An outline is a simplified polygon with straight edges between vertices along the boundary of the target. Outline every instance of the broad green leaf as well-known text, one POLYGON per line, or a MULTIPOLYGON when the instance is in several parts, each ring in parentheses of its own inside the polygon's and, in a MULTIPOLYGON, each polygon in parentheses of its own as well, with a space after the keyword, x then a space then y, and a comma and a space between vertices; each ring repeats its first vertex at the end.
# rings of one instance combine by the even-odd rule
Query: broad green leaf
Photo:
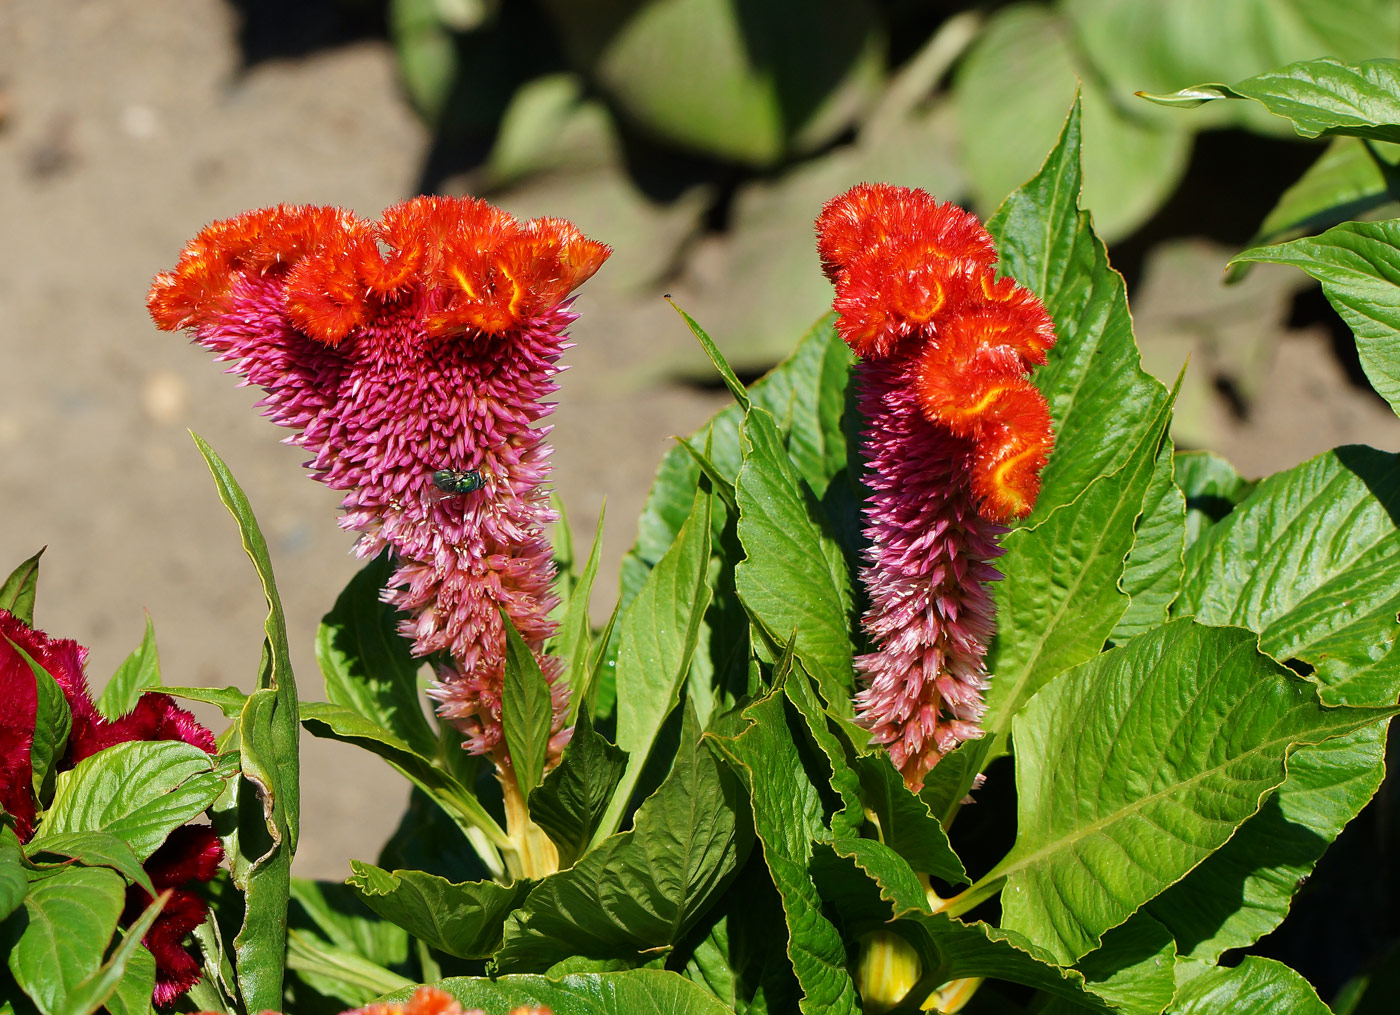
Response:
POLYGON ((1268 477, 1227 517, 1207 531, 1188 551, 1182 593, 1173 613, 1213 625, 1237 625, 1258 632, 1261 648, 1278 660, 1298 659, 1313 667, 1324 703, 1387 704, 1400 689, 1400 653, 1396 647, 1400 598, 1400 457, 1365 447, 1347 446, 1328 452, 1287 471, 1268 477))
POLYGON ((1358 218, 1400 200, 1400 148, 1385 143, 1339 136, 1293 185, 1284 192, 1259 227, 1248 246, 1273 243, 1303 234, 1312 234, 1350 219, 1358 218))
MULTIPOLYGON (((523 1006, 546 1006, 556 1015, 733 1015, 715 997, 687 979, 674 972, 650 969, 635 969, 619 972, 573 974, 552 978, 535 975, 509 975, 492 979, 463 977, 443 980, 432 985, 447 992, 468 1008, 482 1008, 495 1014, 523 1006)), ((412 989, 385 996, 384 1001, 407 1001, 412 989)))
POLYGON ((746 455, 735 486, 739 505, 738 535, 747 557, 735 569, 735 587, 751 617, 780 645, 796 631, 796 651, 831 708, 848 715, 854 680, 850 627, 851 600, 850 579, 844 554, 830 531, 815 496, 790 459, 772 414, 757 406, 746 415, 742 436, 746 455))
POLYGON ((1078 496, 1093 479, 1114 473, 1138 454, 1145 434, 1153 429, 1170 397, 1166 388, 1141 368, 1122 276, 1109 265, 1104 245, 1093 232, 1089 213, 1080 209, 1080 117, 1078 103, 1071 110, 1059 140, 1037 175, 1008 197, 987 225, 998 244, 1002 270, 1038 295, 1056 323, 1057 340, 1046 365, 1033 372, 1032 379, 1050 404, 1057 445, 1042 475, 1042 486, 1031 524, 1078 496))
POLYGON ((37 588, 39 561, 46 548, 45 547, 23 562, 11 572, 0 586, 0 609, 6 610, 27 625, 32 626, 34 605, 37 588))
POLYGON ((1082 958, 1076 966, 1085 976, 1087 989, 1117 1007, 1120 1011, 1134 1015, 1158 1015, 1171 1003, 1176 989, 1175 975, 1176 947, 1171 933, 1145 913, 1139 912, 1123 924, 1105 933, 1101 947, 1082 958))
POLYGON ((1018 716, 1015 726, 1018 814, 1017 841, 1008 855, 968 895, 976 899, 979 886, 1002 883, 1003 926, 1026 935, 1061 961, 1070 963, 1096 948, 1102 936, 1217 850, 1285 778, 1285 760, 1298 746, 1323 742, 1388 718, 1393 708, 1322 708, 1311 686, 1258 652, 1253 633, 1176 621, 1085 663, 1044 688, 1018 716))
POLYGON ((28 880, 22 862, 23 855, 17 836, 9 825, 0 825, 0 922, 4 921, 21 903, 28 889, 28 880))
POLYGON ((669 776, 637 812, 633 829, 605 840, 568 869, 546 877, 533 888, 522 906, 506 920, 503 944, 494 959, 501 970, 541 971, 573 955, 640 962, 671 950, 734 876, 749 847, 745 826, 736 820, 739 792, 736 781, 702 742, 693 710, 687 708, 680 746, 669 776))
POLYGON ((52 864, 69 864, 74 861, 83 866, 96 867, 108 867, 123 875, 129 883, 142 886, 152 897, 157 894, 155 888, 137 856, 126 842, 109 831, 88 831, 48 834, 40 836, 28 852, 28 862, 37 866, 52 864), (65 859, 50 861, 45 859, 45 855, 65 859))
POLYGON ((1254 262, 1289 264, 1301 269, 1320 282, 1325 296, 1353 331, 1363 371, 1376 389, 1400 415, 1400 218, 1379 222, 1345 222, 1315 237, 1307 237, 1269 247, 1253 248, 1238 255, 1231 263, 1254 262))
MULTIPOLYGON (((1065 108, 1080 93, 1084 109, 1085 206, 1093 209, 1103 234, 1115 238, 1126 235, 1147 218, 1175 186, 1185 168, 1190 146, 1190 125, 1161 116, 1135 114, 1085 60, 1074 38, 1074 26, 1061 11, 1040 4, 1020 4, 999 10, 978 35, 976 43, 961 62, 955 79, 954 100, 962 130, 962 159, 978 206, 991 209, 1034 170, 1044 152, 1052 145, 1065 108)), ((1073 203, 1079 190, 1077 178, 1068 199, 1073 203)))
POLYGON ((1136 522, 1132 547, 1128 555, 1118 587, 1131 599, 1128 608, 1110 634, 1110 640, 1120 644, 1136 635, 1166 622, 1170 605, 1178 595, 1182 578, 1185 537, 1186 501, 1174 480, 1173 445, 1170 439, 1161 442, 1153 473, 1142 504, 1142 513, 1136 522))
POLYGON ((64 756, 71 727, 71 712, 63 692, 53 677, 24 650, 12 641, 9 646, 27 663, 36 680, 36 708, 34 733, 30 751, 31 767, 31 786, 35 798, 41 807, 53 789, 57 765, 64 756))
POLYGON ((798 1006, 805 1015, 832 1015, 858 1012, 861 1006, 847 966, 846 947, 839 931, 823 913, 823 901, 809 872, 814 841, 825 838, 824 811, 819 790, 808 775, 796 747, 781 691, 776 691, 745 709, 743 715, 749 726, 735 738, 712 738, 714 747, 736 771, 749 791, 756 833, 762 845, 763 856, 782 901, 788 931, 787 952, 803 994, 798 1006))
POLYGON ((412 658, 408 641, 398 633, 399 611, 380 600, 381 590, 387 586, 394 569, 388 550, 363 567, 340 593, 332 610, 323 617, 317 633, 316 652, 328 702, 354 710, 398 737, 419 754, 430 756, 437 750, 437 738, 425 716, 416 677, 422 661, 412 658))
POLYGON ((564 749, 560 763, 546 775, 543 782, 531 795, 529 802, 530 817, 547 833, 558 849, 560 868, 568 868, 583 854, 602 818, 626 767, 626 755, 595 731, 587 712, 580 711, 571 737, 564 749))
POLYGON ((103 955, 115 930, 126 899, 123 878, 109 869, 98 867, 73 867, 32 883, 23 904, 29 921, 8 954, 8 968, 18 984, 45 1015, 56 1015, 67 1010, 68 998, 91 976, 101 968, 103 955))
POLYGON ((504 736, 520 791, 526 800, 541 780, 547 758, 553 713, 550 687, 534 655, 503 610, 501 615, 506 634, 506 654, 502 693, 502 721, 504 736))
POLYGON ((1187 548, 1191 547, 1209 527, 1227 516, 1257 485, 1257 481, 1247 480, 1225 459, 1209 451, 1177 451, 1174 461, 1174 478, 1186 501, 1185 542, 1187 548))
POLYGON ((565 722, 566 726, 574 726, 588 685, 591 639, 589 607, 592 589, 599 567, 606 503, 600 510, 594 538, 584 569, 572 589, 559 630, 551 644, 551 652, 565 661, 570 697, 569 709, 565 722))
POLYGON ((160 913, 169 896, 163 894, 151 902, 141 915, 124 931, 120 942, 105 962, 73 990, 56 1010, 54 1015, 90 1015, 105 1006, 115 1015, 141 1015, 151 1011, 151 998, 155 977, 155 963, 151 953, 142 946, 142 940, 160 913))
POLYGON ((642 589, 622 617, 616 677, 617 699, 617 746, 628 754, 627 767, 592 841, 596 844, 618 829, 662 723, 675 706, 696 649, 700 625, 711 594, 706 578, 710 559, 712 496, 697 490, 691 512, 670 550, 650 573, 642 589))
POLYGON ((877 819, 881 841, 904 859, 919 873, 934 876, 952 885, 969 883, 963 864, 953 851, 943 827, 931 813, 921 797, 911 792, 884 752, 855 758, 855 766, 860 778, 862 799, 877 819))
POLYGON ((1210 83, 1191 86, 1171 94, 1143 96, 1166 105, 1190 107, 1220 98, 1255 99, 1276 115, 1291 120, 1297 133, 1305 137, 1344 135, 1400 143, 1400 60, 1378 59, 1349 64, 1330 57, 1296 62, 1249 78, 1232 85, 1210 83))
POLYGON ((1315 990, 1300 974, 1276 960, 1247 955, 1235 968, 1212 968, 1182 985, 1171 1009, 1172 1015, 1214 1015, 1225 1012, 1235 1015, 1274 1015, 1285 1012, 1289 1015, 1331 1015, 1330 1009, 1319 999, 1315 990))
POLYGON ((70 770, 59 774, 53 802, 29 847, 31 853, 59 834, 104 831, 125 842, 139 861, 145 861, 175 828, 182 826, 210 806, 223 788, 223 780, 215 770, 214 759, 198 747, 178 741, 133 741, 115 745, 89 757, 70 770))
POLYGON ((377 754, 437 802, 464 829, 481 829, 496 845, 504 845, 508 841, 504 831, 471 791, 457 781, 454 776, 435 765, 389 731, 350 709, 326 703, 302 702, 301 707, 301 723, 314 735, 356 745, 377 754))
POLYGON ((243 545, 256 570, 268 605, 262 656, 255 690, 239 716, 240 767, 237 835, 226 842, 234 878, 245 897, 244 923, 234 942, 242 1001, 249 1010, 281 1008, 286 919, 291 861, 297 845, 299 822, 298 694, 290 662, 284 615, 264 539, 247 498, 224 462, 200 436, 192 435, 214 478, 222 502, 238 523, 243 545))
POLYGON ((352 875, 347 882, 376 914, 409 932, 415 938, 448 954, 464 958, 486 958, 500 945, 502 925, 508 914, 520 906, 531 886, 530 882, 521 880, 507 886, 488 881, 457 883, 420 871, 410 870, 388 871, 360 861, 351 861, 352 875))
POLYGON ((126 715, 134 709, 144 690, 160 686, 161 677, 152 619, 147 611, 145 631, 141 644, 119 665, 96 702, 98 710, 104 717, 110 720, 126 715))

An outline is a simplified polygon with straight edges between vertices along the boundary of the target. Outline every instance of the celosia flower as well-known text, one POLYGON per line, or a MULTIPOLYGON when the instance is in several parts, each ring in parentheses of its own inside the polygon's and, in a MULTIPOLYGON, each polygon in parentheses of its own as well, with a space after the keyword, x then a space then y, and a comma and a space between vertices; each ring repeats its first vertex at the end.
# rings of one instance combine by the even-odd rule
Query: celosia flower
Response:
POLYGON ((196 340, 265 392, 264 411, 274 422, 297 431, 288 441, 311 451, 314 477, 345 494, 341 525, 361 533, 355 552, 368 558, 391 546, 397 563, 384 598, 410 615, 400 624, 416 655, 444 657, 433 691, 441 712, 464 730, 471 750, 505 760, 500 718, 505 639, 499 611, 503 609, 537 657, 555 692, 554 748, 562 746, 567 690, 559 680, 561 662, 542 653, 553 628, 552 557, 543 528, 556 517, 547 504, 548 446, 543 443, 559 355, 568 347, 569 293, 594 273, 611 251, 560 219, 519 221, 479 199, 423 197, 390 208, 376 224, 333 207, 282 206, 251 212, 206 228, 184 250, 174 271, 157 276, 147 304, 159 327, 192 329, 196 340), (457 474, 456 482, 434 483, 444 469, 457 474))
POLYGON ((986 584, 1001 577, 990 562, 1000 555, 1004 522, 1029 513, 1039 491, 1039 472, 1054 442, 1048 405, 1026 376, 1054 344, 1053 323, 1036 297, 1010 279, 997 279, 994 241, 974 216, 950 204, 938 204, 923 190, 863 184, 827 203, 817 221, 818 247, 825 273, 836 287, 837 330, 862 359, 856 370, 870 493, 864 512, 870 546, 861 576, 872 602, 862 622, 876 650, 856 660, 865 687, 857 696, 858 718, 886 748, 911 789, 921 788, 926 773, 958 743, 981 735, 986 650, 994 631, 994 607, 986 584))
MULTIPOLYGON (((460 1004, 451 995, 440 989, 423 985, 417 989, 407 1003, 379 1003, 345 1012, 341 1015, 487 1015, 481 1009, 463 1010, 460 1004)), ((509 1015, 552 1015, 552 1011, 547 1007, 520 1006, 510 1010, 509 1015)))
MULTIPOLYGON (((65 771, 109 746, 132 741, 178 740, 213 754, 216 745, 212 733, 164 693, 145 692, 131 712, 112 721, 104 718, 93 703, 83 670, 88 651, 73 640, 51 638, 4 610, 0 610, 0 804, 15 818, 17 834, 23 843, 34 836, 36 803, 33 792, 31 751, 37 716, 37 677, 16 645, 58 683, 70 711, 72 724, 65 752, 55 769, 65 771)), ((175 830, 143 865, 157 890, 176 889, 142 941, 156 959, 155 1003, 166 1006, 190 989, 200 978, 199 963, 182 944, 185 937, 207 914, 207 902, 184 887, 193 881, 209 881, 222 859, 222 849, 214 830, 206 825, 189 825, 175 830)), ((152 897, 138 886, 129 887, 123 925, 137 919, 152 897)))

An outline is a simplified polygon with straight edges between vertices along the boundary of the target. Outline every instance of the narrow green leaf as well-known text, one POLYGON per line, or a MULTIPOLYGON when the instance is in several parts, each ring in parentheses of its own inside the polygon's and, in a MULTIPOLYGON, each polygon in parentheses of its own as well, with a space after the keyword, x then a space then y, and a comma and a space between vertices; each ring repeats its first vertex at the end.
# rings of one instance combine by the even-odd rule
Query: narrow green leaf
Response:
POLYGON ((559 630, 552 642, 551 652, 566 661, 568 685, 570 689, 570 704, 564 725, 573 726, 587 690, 591 641, 590 626, 590 606, 591 592, 599 567, 601 556, 601 545, 606 507, 606 502, 600 510, 595 534, 584 569, 572 589, 559 630))
POLYGON ((1141 368, 1122 276, 1109 265, 1104 245, 1093 232, 1088 213, 1080 209, 1080 110, 1076 102, 1055 147, 1037 175, 1008 197, 987 225, 998 244, 1002 270, 1039 295, 1056 324, 1057 341, 1045 365, 1031 376, 1050 404, 1057 445, 1042 475, 1042 488, 1030 524, 1077 497, 1092 480, 1115 472, 1136 455, 1147 432, 1154 428, 1168 399, 1167 389, 1141 368))
POLYGON ((9 825, 0 825, 0 922, 4 921, 21 903, 28 889, 28 881, 22 860, 23 854, 17 836, 9 825))
MULTIPOLYGON (((451 978, 433 985, 452 994, 464 1007, 504 1012, 522 1006, 545 1006, 556 1015, 733 1015, 714 996, 677 973, 652 969, 636 969, 619 972, 572 974, 556 978, 533 975, 516 975, 493 978, 451 978)), ((406 1001, 412 991, 407 989, 380 1000, 406 1001)))
POLYGON ((204 811, 223 790, 223 780, 215 770, 215 760, 200 748, 178 741, 133 741, 115 745, 89 757, 58 777, 53 801, 28 849, 47 848, 47 841, 64 833, 105 831, 126 843, 139 861, 144 861, 164 842, 169 833, 204 811))
POLYGON ((155 963, 142 945, 142 939, 152 926, 169 897, 168 892, 154 899, 125 932, 120 943, 113 951, 109 959, 80 983, 73 990, 54 1011, 53 1015, 90 1015, 111 1002, 121 987, 126 987, 121 1000, 115 1007, 122 1011, 149 1012, 150 996, 154 983, 155 963), (125 984, 128 966, 136 965, 140 973, 131 984, 125 984), (131 1004, 141 996, 133 997, 133 986, 136 992, 145 990, 144 1007, 131 1004))
POLYGON ((582 855, 602 819, 626 766, 626 755, 594 730, 588 712, 579 712, 570 741, 565 747, 559 765, 549 772, 529 800, 530 816, 549 836, 558 849, 560 868, 568 868, 582 855))
POLYGON ((7 610, 13 615, 27 625, 32 626, 40 557, 45 552, 46 546, 23 562, 11 572, 0 586, 0 609, 7 610))
POLYGON ((715 492, 720 496, 727 510, 736 516, 739 510, 736 498, 734 482, 723 474, 715 463, 710 460, 706 453, 700 451, 684 438, 676 436, 675 440, 698 465, 703 476, 709 479, 715 492))
POLYGON ((71 712, 61 688, 50 674, 22 648, 6 637, 9 645, 28 665, 36 680, 36 709, 34 733, 30 751, 31 765, 31 787, 40 807, 53 790, 56 766, 64 754, 71 729, 71 712))
POLYGON ((683 310, 668 298, 668 301, 682 318, 698 341, 740 407, 747 413, 751 405, 750 396, 731 368, 721 352, 705 331, 683 310))
POLYGON ((58 1015, 66 1010, 68 998, 102 965, 102 957, 114 932, 125 901, 125 884, 116 872, 102 867, 74 867, 32 882, 23 905, 29 921, 8 954, 8 967, 16 982, 45 1015, 58 1015))
POLYGON ((627 767, 593 839, 594 846, 616 830, 620 824, 662 723, 674 708, 696 648, 701 621, 712 594, 706 579, 710 558, 712 497, 697 490, 690 515, 672 547, 651 572, 643 588, 622 617, 616 681, 617 693, 617 746, 628 754, 627 767))
POLYGON ((1379 222, 1345 222, 1315 237, 1307 237, 1274 246, 1250 249, 1236 256, 1231 263, 1254 262, 1289 264, 1298 267, 1320 282, 1325 296, 1353 331, 1363 370, 1371 383, 1400 415, 1400 218, 1379 222))
POLYGON ((208 687, 178 687, 162 686, 161 692, 175 697, 207 703, 219 708, 225 718, 233 719, 240 715, 246 703, 248 694, 233 687, 216 688, 208 687))
POLYGON ((147 610, 145 632, 141 644, 125 659, 112 676, 96 703, 99 712, 106 718, 110 720, 124 716, 134 709, 143 691, 160 685, 161 677, 152 619, 147 610))
POLYGON ((291 903, 288 926, 387 968, 405 968, 410 960, 410 938, 405 929, 381 918, 365 904, 356 890, 347 883, 313 880, 295 877, 291 881, 291 903))
POLYGON ((1234 1015, 1273 1015, 1284 1012, 1294 1015, 1331 1015, 1330 1009, 1319 999, 1315 990, 1300 974, 1276 960, 1247 955, 1235 968, 1212 968, 1181 985, 1172 1009, 1173 1015, 1215 1015, 1224 1011, 1234 1015))
POLYGON ((241 772, 238 793, 238 836, 227 841, 235 881, 245 896, 244 924, 234 941, 240 992, 248 1010, 281 1008, 290 867, 297 843, 299 824, 299 728, 297 692, 288 649, 285 620, 265 541, 247 498, 224 462, 201 437, 191 434, 212 474, 222 502, 237 521, 244 547, 257 572, 268 607, 262 656, 255 693, 246 702, 238 720, 241 772))
POLYGON ((749 614, 780 645, 796 630, 796 651, 831 708, 848 713, 855 682, 850 634, 851 592, 846 560, 813 494, 788 455, 772 414, 757 406, 747 414, 742 431, 745 458, 736 483, 740 514, 737 532, 747 557, 735 567, 735 588, 749 614))
POLYGON ((1097 948, 1101 937, 1219 848, 1285 778, 1285 760, 1295 748, 1341 736, 1395 714, 1392 708, 1322 708, 1310 686, 1259 653, 1251 632, 1176 621, 1085 663, 1043 689, 1018 716, 1015 726, 1019 834, 1012 850, 979 885, 1005 881, 1002 902, 1004 927, 1024 934, 1063 962, 1071 962, 1097 948))
MULTIPOLYGON (((156 972, 155 958, 150 951, 137 946, 131 953, 125 967, 125 971, 113 993, 106 999, 105 1007, 109 1015, 153 1015, 153 995, 156 972)), ((123 945, 132 932, 127 929, 124 933, 123 945)))
POLYGON ((550 687, 529 647, 525 643, 503 609, 501 615, 507 642, 502 694, 502 721, 505 739, 521 792, 527 801, 530 793, 541 781, 547 756, 553 716, 550 687))
POLYGON ((550 875, 533 888, 522 906, 506 920, 502 945, 494 958, 501 970, 542 971, 571 956, 644 962, 648 957, 670 952, 730 881, 749 850, 745 827, 735 819, 740 794, 736 781, 702 742, 693 709, 687 709, 675 762, 661 786, 638 810, 632 830, 612 837, 584 855, 573 868, 550 875))
POLYGON ((1230 85, 1212 83, 1194 86, 1166 95, 1139 94, 1156 103, 1188 107, 1221 98, 1254 99, 1275 115, 1290 119, 1297 133, 1305 137, 1347 135, 1400 143, 1400 60, 1378 59, 1351 64, 1327 57, 1290 64, 1230 85))
POLYGON ((785 653, 774 670, 774 683, 782 686, 785 694, 804 721, 805 731, 825 757, 831 773, 830 784, 840 799, 841 806, 830 819, 832 834, 838 837, 859 835, 865 819, 860 778, 848 762, 844 746, 831 729, 824 709, 801 662, 793 656, 795 638, 789 640, 785 653))
POLYGON ((397 736, 420 754, 430 756, 437 750, 437 737, 425 716, 416 676, 422 662, 412 657, 408 641, 398 633, 399 611, 381 601, 380 591, 388 585, 394 566, 387 550, 365 566, 352 578, 318 626, 316 652, 328 702, 353 710, 397 736))
POLYGON ((303 931, 292 929, 287 932, 286 969, 305 977, 314 983, 317 979, 336 984, 335 996, 346 1003, 365 1005, 380 995, 412 985, 413 981, 351 951, 328 944, 303 931))
POLYGON ((123 875, 129 883, 139 885, 154 897, 156 890, 135 852, 124 840, 107 831, 83 831, 65 833, 45 834, 28 850, 28 861, 36 866, 77 863, 83 866, 99 866, 108 867, 123 875), (45 857, 62 857, 64 860, 49 860, 45 857))
POLYGON ((788 930, 787 953, 804 996, 798 1004, 804 1015, 854 1015, 861 1007, 847 966, 846 945, 837 929, 823 913, 823 901, 809 872, 813 841, 826 837, 820 793, 806 772, 792 736, 781 691, 777 691, 744 709, 748 727, 735 738, 710 738, 717 751, 730 763, 749 791, 756 833, 762 845, 764 860, 781 897, 788 930))
POLYGON ((463 958, 486 958, 500 946, 502 925, 508 914, 522 903, 532 884, 524 879, 507 886, 488 881, 457 883, 420 871, 408 870, 388 871, 360 861, 351 861, 352 874, 347 882, 376 914, 409 932, 412 936, 445 953, 463 958))

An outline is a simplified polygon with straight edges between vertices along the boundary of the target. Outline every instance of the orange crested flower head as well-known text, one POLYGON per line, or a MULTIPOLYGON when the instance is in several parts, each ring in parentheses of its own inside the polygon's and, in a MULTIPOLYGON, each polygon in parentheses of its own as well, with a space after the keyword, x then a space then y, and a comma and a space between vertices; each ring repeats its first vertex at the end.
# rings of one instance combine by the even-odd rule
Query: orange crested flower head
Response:
MULTIPOLYGON (((436 987, 420 986, 414 993, 408 1002, 377 1003, 342 1013, 342 1015, 486 1015, 479 1009, 463 1009, 460 1003, 448 993, 436 987)), ((510 1010, 509 1015, 553 1015, 549 1007, 518 1006, 510 1010)))

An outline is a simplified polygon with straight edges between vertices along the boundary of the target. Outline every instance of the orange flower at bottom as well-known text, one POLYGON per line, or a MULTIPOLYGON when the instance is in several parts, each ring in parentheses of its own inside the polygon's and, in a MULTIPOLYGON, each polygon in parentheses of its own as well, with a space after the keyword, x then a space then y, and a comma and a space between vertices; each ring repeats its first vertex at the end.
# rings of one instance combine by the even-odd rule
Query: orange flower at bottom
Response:
MULTIPOLYGON (((480 1009, 464 1010, 458 1001, 445 991, 431 986, 420 986, 407 1002, 378 1003, 344 1012, 341 1015, 487 1015, 480 1009)), ((553 1015, 552 1010, 543 1006, 519 1006, 510 1010, 509 1015, 553 1015)), ((279 1015, 275 1012, 264 1011, 259 1015, 279 1015)), ((211 1012, 200 1012, 196 1015, 218 1015, 211 1012)))

